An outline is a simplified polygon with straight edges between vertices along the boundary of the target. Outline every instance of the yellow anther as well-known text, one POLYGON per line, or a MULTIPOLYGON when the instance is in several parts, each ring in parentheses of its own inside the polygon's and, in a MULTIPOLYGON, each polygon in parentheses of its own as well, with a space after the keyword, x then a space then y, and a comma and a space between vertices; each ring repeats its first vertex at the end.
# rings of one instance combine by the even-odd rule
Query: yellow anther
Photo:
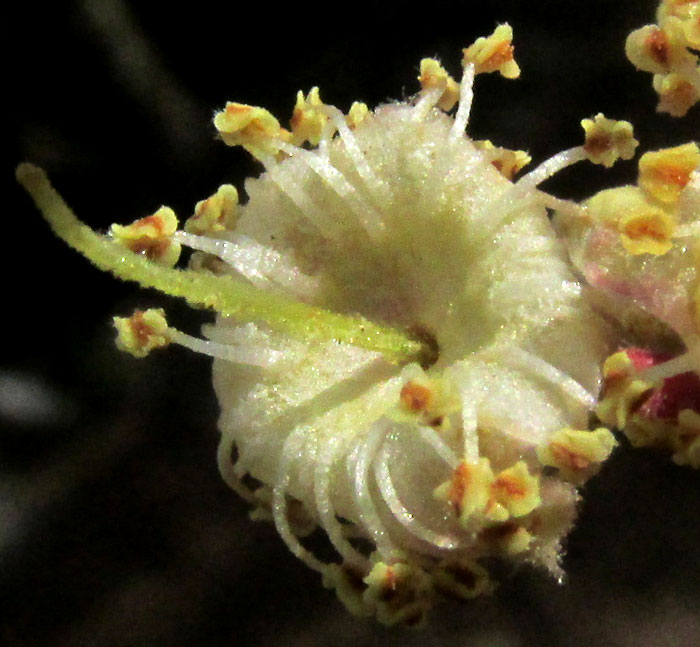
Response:
POLYGON ((335 590, 337 596, 349 611, 356 616, 361 617, 372 616, 372 609, 363 599, 363 593, 367 589, 362 579, 363 574, 355 571, 353 568, 346 565, 330 564, 323 570, 322 577, 323 586, 328 589, 335 590))
POLYGON ((378 562, 373 567, 368 576, 362 581, 368 586, 363 595, 364 602, 370 606, 376 608, 377 618, 381 623, 391 626, 400 623, 404 623, 414 627, 421 624, 430 605, 430 601, 428 597, 430 589, 430 578, 422 569, 410 563, 398 562, 390 565, 383 562, 378 562))
POLYGON ((636 448, 643 447, 652 447, 669 451, 673 449, 673 442, 675 430, 675 426, 672 421, 666 419, 652 418, 635 414, 631 415, 623 431, 632 446, 636 448))
POLYGON ((661 0, 661 1, 657 10, 657 19, 660 23, 669 16, 675 16, 684 19, 689 17, 696 11, 700 5, 699 0, 661 0))
POLYGON ((610 167, 620 158, 627 160, 632 158, 639 143, 633 136, 633 127, 629 122, 608 119, 600 112, 592 119, 582 119, 581 124, 585 132, 585 142, 583 147, 588 159, 594 163, 610 167))
POLYGON ((171 208, 163 206, 152 215, 142 218, 127 226, 115 224, 111 225, 109 233, 114 240, 134 252, 140 254, 157 263, 169 267, 175 265, 179 257, 181 249, 180 244, 174 240, 173 236, 177 229, 178 220, 171 208))
POLYGON ((411 380, 405 383, 400 391, 398 409, 390 414, 395 420, 410 422, 418 422, 444 431, 449 428, 448 415, 459 409, 460 405, 459 399, 451 383, 439 378, 430 378, 423 376, 411 380))
POLYGON ((499 473, 491 485, 491 497, 495 502, 506 510, 509 516, 520 517, 528 514, 534 510, 541 502, 538 477, 531 475, 525 461, 518 461, 515 465, 499 473))
POLYGON ((520 150, 512 150, 495 146, 490 140, 474 141, 476 147, 480 150, 485 151, 490 162, 503 176, 510 180, 525 166, 530 163, 532 158, 526 151, 520 150))
POLYGON ((682 191, 689 181, 691 173, 700 166, 700 149, 694 142, 676 147, 645 153, 639 160, 639 186, 658 201, 673 206, 677 205, 682 191))
POLYGON ((118 333, 115 343, 118 348, 138 358, 146 357, 151 350, 167 346, 170 342, 168 335, 168 326, 163 309, 149 309, 145 311, 137 310, 129 317, 113 317, 113 323, 118 333))
POLYGON ((655 255, 663 255, 671 249, 673 244, 672 239, 675 227, 674 219, 670 214, 650 201, 642 190, 634 186, 624 186, 602 191, 588 200, 586 204, 593 219, 615 227, 619 232, 621 244, 628 253, 635 255, 647 253, 655 255))
POLYGON ((671 458, 677 465, 688 465, 693 468, 700 469, 700 414, 690 409, 685 409, 679 412, 678 419, 678 424, 675 430, 674 445, 675 452, 671 458))
POLYGON ((599 469, 601 463, 609 457, 617 443, 613 435, 608 429, 601 427, 594 431, 577 430, 566 428, 554 433, 547 444, 538 448, 538 458, 543 465, 551 466, 558 469, 564 478, 576 484, 580 484, 586 480, 599 469))
POLYGON ((691 7, 689 15, 683 20, 683 26, 686 39, 688 46, 696 50, 700 50, 700 2, 695 2, 691 7))
POLYGON ((647 25, 630 33, 626 40, 625 47, 625 52, 628 59, 637 69, 657 74, 667 73, 670 69, 670 49, 667 35, 656 25, 647 25))
POLYGON ((700 100, 700 93, 690 80, 682 73, 676 73, 674 72, 666 75, 655 75, 653 81, 653 86, 660 98, 657 111, 670 114, 675 117, 684 117, 688 110, 700 100))
POLYGON ((633 415, 624 432, 633 447, 652 447, 673 452, 672 459, 677 465, 687 465, 700 470, 700 413, 691 409, 682 409, 675 418, 666 418, 649 416, 638 413, 633 415))
POLYGON ((444 593, 462 599, 472 599, 482 595, 491 593, 494 588, 487 570, 477 563, 470 560, 463 559, 455 561, 443 561, 432 573, 435 588, 444 593))
POLYGON ((348 125, 351 129, 355 129, 360 123, 362 123, 369 113, 369 108, 365 103, 356 101, 352 104, 347 116, 346 119, 348 125))
POLYGON ((610 355, 603 364, 603 375, 605 382, 604 393, 595 412, 604 424, 621 430, 626 427, 629 417, 639 403, 641 398, 653 388, 651 384, 636 377, 633 362, 624 350, 610 355))
POLYGON ((512 43, 513 34, 511 26, 507 24, 498 25, 491 36, 478 38, 471 46, 463 50, 463 64, 474 63, 476 73, 488 73, 497 71, 506 78, 512 79, 520 76, 520 69, 514 58, 514 49, 512 43))
POLYGON ((439 486, 434 493, 435 498, 449 503, 462 525, 468 525, 473 515, 481 517, 485 511, 491 499, 491 488, 494 478, 489 459, 482 458, 474 464, 463 461, 456 468, 451 479, 439 486))
POLYGON ((632 32, 627 39, 625 49, 629 60, 639 69, 654 73, 653 86, 660 98, 657 110, 678 117, 684 116, 691 107, 700 100, 700 90, 697 83, 700 78, 700 67, 697 51, 700 47, 700 2, 696 0, 663 0, 657 12, 658 25, 648 25, 632 32))
POLYGON ((640 213, 630 212, 621 217, 619 226, 622 245, 630 254, 637 255, 644 254, 663 255, 672 248, 672 237, 674 230, 674 222, 670 215, 661 210, 646 210, 640 213))
POLYGON ((666 71, 679 71, 682 66, 689 64, 697 64, 697 57, 687 49, 692 46, 687 37, 689 31, 692 38, 693 34, 692 23, 697 21, 697 9, 694 17, 689 11, 684 18, 677 16, 670 16, 662 20, 659 24, 667 38, 669 50, 669 69, 666 71), (687 27, 692 28, 688 31, 687 27))
POLYGON ((186 232, 199 235, 203 235, 233 229, 237 219, 238 191, 231 185, 222 185, 214 195, 196 204, 194 215, 185 222, 184 228, 186 232))
POLYGON ((292 142, 296 145, 300 145, 305 142, 309 142, 313 146, 317 146, 320 142, 323 131, 329 118, 322 110, 324 105, 320 98, 318 87, 313 87, 305 98, 302 91, 297 92, 297 98, 290 122, 292 133, 292 142))
POLYGON ((530 547, 533 537, 531 533, 523 527, 518 526, 517 525, 513 531, 504 535, 500 540, 500 547, 501 551, 508 555, 516 555, 526 551, 530 547))
POLYGON ((676 17, 668 17, 662 21, 661 26, 655 25, 648 25, 634 31, 628 36, 625 46, 625 51, 628 58, 638 69, 656 74, 666 74, 680 69, 684 64, 692 62, 693 57, 687 50, 688 44, 683 21, 676 17))
POLYGON ((524 527, 512 521, 491 526, 486 528, 479 533, 479 538, 483 541, 496 553, 504 554, 510 556, 517 555, 525 551, 529 548, 533 538, 532 534, 524 527))
POLYGON ((419 82, 424 90, 439 88, 444 90, 437 104, 437 106, 443 110, 448 111, 452 109, 459 99, 460 93, 459 84, 451 77, 437 60, 429 58, 421 59, 419 82))
POLYGON ((434 400, 434 391, 428 386, 415 381, 408 381, 402 388, 400 392, 400 404, 404 411, 411 413, 422 413, 428 410, 434 400))
POLYGON ((215 115, 214 124, 226 144, 232 146, 240 145, 255 157, 260 158, 270 155, 276 155, 279 151, 279 142, 288 140, 290 136, 289 132, 283 129, 275 117, 268 111, 262 108, 238 103, 228 102, 224 110, 215 115))

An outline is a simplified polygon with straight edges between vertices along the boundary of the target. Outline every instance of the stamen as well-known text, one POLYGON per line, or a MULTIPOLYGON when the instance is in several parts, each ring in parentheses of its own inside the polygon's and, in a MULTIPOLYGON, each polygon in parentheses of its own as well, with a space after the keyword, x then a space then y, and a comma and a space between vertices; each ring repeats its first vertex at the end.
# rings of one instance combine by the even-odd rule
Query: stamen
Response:
POLYGON ((277 119, 268 111, 262 108, 233 102, 228 102, 224 109, 215 115, 214 124, 226 144, 230 146, 241 146, 257 159, 276 154, 279 150, 278 142, 290 138, 290 133, 281 127, 277 119))
POLYGON ((163 206, 152 215, 142 218, 127 226, 123 226, 116 224, 111 225, 109 235, 117 242, 133 252, 144 256, 154 262, 170 268, 177 263, 180 253, 180 245, 172 239, 177 228, 178 222, 174 212, 168 207, 163 206))
POLYGON ((619 158, 627 160, 633 158, 635 150, 639 143, 633 137, 632 125, 628 122, 611 120, 606 118, 600 112, 593 120, 587 119, 582 120, 581 124, 585 132, 585 142, 583 146, 574 147, 554 155, 520 178, 514 185, 522 191, 531 190, 563 169, 585 159, 609 167, 619 158))
POLYGON ((423 90, 421 99, 418 104, 423 103, 423 99, 428 98, 429 109, 437 105, 441 109, 448 112, 452 109, 459 99, 459 86, 438 61, 434 59, 427 58, 421 60, 419 81, 423 90), (439 93, 435 93, 436 89, 439 93))
POLYGON ((589 218, 587 211, 577 203, 571 200, 558 198, 547 193, 538 190, 537 195, 543 205, 547 208, 557 212, 559 214, 575 218, 589 218))
POLYGON ((324 105, 320 97, 318 87, 313 87, 305 98, 302 91, 298 91, 296 103, 290 123, 292 130, 292 143, 299 147, 305 142, 318 147, 329 117, 323 112, 324 105))
POLYGON ((114 317, 113 322, 118 333, 115 343, 119 349, 130 354, 135 357, 142 358, 146 356, 154 349, 166 347, 172 340, 169 335, 170 330, 166 321, 164 311, 160 309, 150 309, 145 311, 137 310, 128 318, 114 317))
POLYGON ((355 129, 366 119, 370 112, 368 107, 364 102, 354 101, 348 112, 347 119, 347 123, 351 131, 355 129))
POLYGON ((231 185, 224 184, 220 186, 216 193, 210 197, 197 203, 195 207, 195 213, 185 223, 184 230, 189 233, 199 235, 231 230, 235 227, 238 213, 238 191, 231 185))
POLYGON ((639 159, 639 186, 656 200, 667 206, 673 207, 678 204, 682 192, 690 182, 693 171, 700 166, 700 149, 694 142, 676 147, 647 152, 639 159))
POLYGON ((113 321, 118 333, 116 344, 119 349, 138 358, 143 358, 153 350, 174 343, 201 354, 235 363, 266 368, 270 368, 285 356, 282 352, 256 346, 223 344, 190 336, 168 325, 163 309, 149 309, 145 311, 137 310, 128 318, 114 317, 113 321))
POLYGON ((503 176, 512 181, 515 175, 527 165, 531 162, 531 157, 526 151, 520 150, 512 150, 496 146, 489 140, 474 141, 477 150, 484 152, 486 158, 503 176))
POLYGON ((585 203, 590 215, 596 222, 617 229, 623 248, 631 255, 651 254, 659 256, 671 251, 675 234, 675 219, 672 214, 659 207, 657 202, 650 200, 647 194, 636 186, 624 186, 603 190, 592 197, 585 203))
POLYGON ((607 459, 618 444, 613 435, 607 428, 602 427, 592 431, 564 428, 552 434, 547 444, 537 448, 538 458, 543 465, 554 467, 558 469, 564 478, 575 484, 580 485, 601 468, 601 464, 607 459))
POLYGON ((627 160, 632 159, 639 143, 633 136, 633 125, 625 120, 612 120, 605 117, 602 113, 598 113, 593 119, 582 119, 581 125, 585 133, 585 142, 583 148, 589 161, 609 168, 620 158, 627 160))
POLYGON ((514 49, 512 44, 513 32, 509 24, 505 23, 497 26, 491 36, 478 38, 470 47, 463 50, 464 62, 473 64, 477 74, 484 73, 489 73, 497 71, 505 78, 512 79, 519 77, 520 69, 514 58, 514 49))

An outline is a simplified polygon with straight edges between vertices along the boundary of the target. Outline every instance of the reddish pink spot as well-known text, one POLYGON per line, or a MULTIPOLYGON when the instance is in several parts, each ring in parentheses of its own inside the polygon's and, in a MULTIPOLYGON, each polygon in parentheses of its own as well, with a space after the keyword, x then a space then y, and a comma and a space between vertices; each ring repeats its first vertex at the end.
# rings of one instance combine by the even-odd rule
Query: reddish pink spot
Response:
POLYGON ((672 358, 672 355, 665 353, 659 353, 647 349, 635 347, 630 347, 624 351, 632 363, 635 370, 637 371, 641 371, 666 361, 672 358))
POLYGON ((657 419, 676 420, 680 411, 688 409, 700 414, 700 376, 693 372, 687 372, 664 379, 662 386, 655 389, 637 411, 640 416, 651 419, 657 419))

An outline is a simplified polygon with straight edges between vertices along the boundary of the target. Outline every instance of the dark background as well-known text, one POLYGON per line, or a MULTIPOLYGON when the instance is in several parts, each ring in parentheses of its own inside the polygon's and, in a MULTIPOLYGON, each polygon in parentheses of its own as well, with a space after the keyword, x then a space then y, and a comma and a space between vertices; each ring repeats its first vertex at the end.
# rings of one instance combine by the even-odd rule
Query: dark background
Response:
MULTIPOLYGON (((247 520, 247 507, 220 481, 215 464, 217 404, 211 389, 208 360, 176 348, 137 362, 113 349, 111 315, 130 313, 134 307, 165 306, 177 325, 193 332, 208 315, 188 312, 181 304, 103 275, 54 237, 12 179, 14 165, 24 159, 41 165, 80 217, 97 229, 132 221, 167 203, 185 220, 196 203, 227 181, 241 187, 245 176, 259 171, 243 152, 216 142, 210 117, 227 99, 266 106, 284 122, 290 114, 297 90, 320 85, 322 98, 346 111, 355 98, 373 104, 415 93, 419 59, 437 55, 457 77, 462 48, 506 20, 513 26, 522 79, 508 82, 495 75, 478 78, 470 134, 508 147, 528 149, 536 162, 581 141, 580 119, 599 112, 632 121, 645 150, 698 138, 698 107, 681 121, 656 113, 650 75, 636 72, 622 55, 626 33, 654 19, 655 1, 431 2, 411 9, 406 2, 272 4, 204 1, 189 3, 83 0, 14 6, 3 26, 9 91, 4 102, 11 113, 1 179, 10 203, 3 212, 2 301, 4 323, 0 382, 0 644, 68 646, 149 645, 471 645, 475 647, 631 645, 691 647, 700 633, 700 475, 647 452, 618 452, 586 491, 578 528, 570 537, 565 565, 570 577, 563 587, 526 567, 507 578, 494 598, 440 608, 422 634, 351 618, 314 575, 290 555, 272 527, 247 520)), ((636 164, 630 161, 610 171, 584 164, 565 171, 546 186, 557 195, 581 199, 606 186, 635 180, 636 164)))

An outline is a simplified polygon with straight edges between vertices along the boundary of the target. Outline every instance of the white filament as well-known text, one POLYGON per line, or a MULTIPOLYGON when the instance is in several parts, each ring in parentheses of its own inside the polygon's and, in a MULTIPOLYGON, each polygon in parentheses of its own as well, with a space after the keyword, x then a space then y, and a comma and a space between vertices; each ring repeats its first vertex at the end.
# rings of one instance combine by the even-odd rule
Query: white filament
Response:
POLYGON ((320 516, 321 523, 331 542, 347 564, 357 567, 362 570, 366 569, 368 565, 368 559, 354 548, 345 536, 343 527, 338 520, 332 504, 330 490, 331 486, 332 470, 336 462, 336 457, 343 447, 342 438, 334 437, 327 440, 321 452, 314 470, 314 489, 316 500, 316 506, 320 516))
POLYGON ((452 469, 456 468, 459 463, 459 459, 452 449, 441 439, 437 431, 432 427, 421 425, 419 428, 419 434, 426 443, 431 446, 437 455, 452 469))
POLYGON ((313 570, 323 573, 327 566, 302 545, 292 531, 287 514, 287 494, 291 478, 290 473, 291 463, 298 454, 305 435, 309 430, 305 426, 300 426, 290 432, 284 442, 278 467, 278 477, 273 489, 272 512, 274 522, 278 532, 291 552, 313 570))
POLYGON ((323 182, 337 194, 343 201, 344 205, 348 207, 372 240, 376 240, 384 230, 385 226, 381 214, 372 207, 347 180, 342 173, 327 160, 310 151, 305 150, 286 143, 282 142, 278 145, 282 151, 302 161, 321 178, 323 182))
POLYGON ((374 172, 360 148, 354 135, 348 126, 345 118, 341 111, 332 106, 325 106, 326 113, 336 128, 345 147, 346 152, 355 169, 381 210, 389 208, 394 198, 389 185, 381 180, 374 172))
POLYGON ((596 404, 596 397, 587 390, 578 382, 562 371, 546 361, 514 344, 494 347, 480 356, 517 368, 524 369, 552 384, 577 403, 593 410, 596 404))
POLYGON ((587 156, 583 146, 578 146, 560 152, 549 158, 527 173, 519 178, 512 188, 513 191, 521 194, 535 189, 535 187, 567 167, 585 159, 587 156))
POLYGON ((475 66, 472 62, 465 64, 460 85, 460 98, 457 112, 450 132, 449 139, 454 140, 463 137, 468 124, 473 98, 473 88, 475 73, 475 66))
POLYGON ((330 215, 323 211, 309 195, 303 189, 297 178, 292 177, 288 169, 283 162, 277 163, 272 156, 263 156, 261 160, 266 168, 268 178, 277 186, 280 191, 290 199, 302 215, 314 225, 325 238, 335 241, 340 235, 340 229, 336 220, 330 215))
POLYGON ((394 486, 388 466, 388 447, 384 446, 377 458, 374 468, 375 477, 380 492, 384 500, 391 511, 393 516, 408 532, 428 546, 420 546, 424 551, 439 555, 439 553, 430 549, 436 548, 442 550, 453 550, 459 547, 458 543, 451 537, 437 533, 421 524, 416 518, 401 502, 394 486))
POLYGON ((412 119, 417 122, 424 121, 431 111, 435 108, 441 97, 444 93, 445 89, 444 87, 433 87, 420 92, 420 97, 413 108, 412 115, 412 119))
POLYGON ((258 287, 269 288, 275 284, 289 288, 301 297, 311 295, 317 288, 318 282, 301 272, 285 255, 242 234, 234 234, 231 239, 222 239, 196 235, 181 231, 177 231, 174 238, 182 245, 217 256, 258 287))
POLYGON ((217 449, 217 465, 221 476, 225 483, 235 491, 242 498, 250 503, 255 503, 255 498, 253 492, 242 483, 235 470, 231 460, 234 443, 233 435, 222 433, 217 449))
POLYGON ((394 545, 378 513, 370 492, 370 480, 369 476, 372 463, 384 439, 390 428, 386 421, 380 420, 372 425, 369 432, 357 449, 355 465, 354 495, 358 508, 359 522, 364 526, 375 545, 379 554, 387 558, 391 555, 394 549, 394 545))
POLYGON ((684 373, 691 372, 695 372, 700 374, 700 338, 693 336, 686 340, 688 348, 686 352, 674 358, 643 370, 639 372, 639 376, 645 380, 656 383, 660 382, 667 378, 684 373))
POLYGON ((284 353, 268 348, 252 347, 248 345, 242 345, 238 346, 223 344, 213 341, 196 338, 171 327, 168 330, 168 337, 172 342, 187 348, 195 352, 201 353, 213 358, 217 358, 233 363, 264 368, 271 368, 278 362, 284 358, 284 353))

